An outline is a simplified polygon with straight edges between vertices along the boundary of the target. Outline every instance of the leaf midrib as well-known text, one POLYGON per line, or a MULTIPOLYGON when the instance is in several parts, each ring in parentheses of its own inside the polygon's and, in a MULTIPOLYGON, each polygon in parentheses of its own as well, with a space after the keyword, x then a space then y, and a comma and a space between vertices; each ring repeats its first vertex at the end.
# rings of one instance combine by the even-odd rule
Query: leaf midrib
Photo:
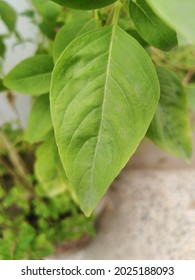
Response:
POLYGON ((98 134, 97 143, 95 148, 94 155, 93 164, 91 168, 92 172, 91 181, 91 187, 89 191, 90 193, 93 187, 94 171, 97 154, 99 146, 101 136, 102 132, 102 125, 104 113, 105 107, 105 103, 107 92, 109 79, 109 75, 111 66, 112 55, 114 38, 115 37, 117 25, 115 23, 112 28, 111 40, 110 41, 109 49, 108 54, 109 52, 108 59, 108 60, 106 72, 106 77, 104 91, 103 95, 102 108, 101 114, 100 123, 98 134))
POLYGON ((13 80, 19 82, 17 81, 30 80, 38 78, 43 78, 43 76, 48 76, 52 74, 51 70, 50 72, 46 72, 38 74, 33 75, 31 76, 27 76, 13 79, 13 80))

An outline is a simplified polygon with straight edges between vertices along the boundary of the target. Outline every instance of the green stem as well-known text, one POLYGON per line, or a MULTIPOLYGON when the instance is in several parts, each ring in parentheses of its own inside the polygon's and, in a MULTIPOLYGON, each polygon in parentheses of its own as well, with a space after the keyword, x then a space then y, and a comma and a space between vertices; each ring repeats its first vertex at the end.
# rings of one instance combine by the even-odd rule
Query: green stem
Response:
POLYGON ((17 152, 15 148, 5 134, 1 131, 0 132, 0 139, 3 145, 7 151, 8 152, 8 156, 18 175, 22 180, 26 187, 31 189, 32 186, 30 181, 26 178, 28 178, 27 176, 28 172, 23 162, 23 161, 20 156, 17 152))
POLYGON ((5 167, 7 172, 8 172, 11 177, 12 175, 13 180, 20 185, 25 185, 25 183, 21 177, 14 171, 10 165, 1 158, 0 159, 0 163, 3 164, 1 165, 5 167))
POLYGON ((111 10, 108 16, 105 26, 111 25, 113 21, 113 18, 115 9, 115 5, 113 5, 111 10))
POLYGON ((115 27, 117 25, 121 9, 121 8, 123 4, 121 1, 122 0, 118 0, 115 5, 115 9, 112 23, 115 27))
POLYGON ((97 28, 98 28, 102 27, 101 22, 99 16, 99 10, 97 9, 95 10, 94 11, 94 15, 96 22, 97 28))

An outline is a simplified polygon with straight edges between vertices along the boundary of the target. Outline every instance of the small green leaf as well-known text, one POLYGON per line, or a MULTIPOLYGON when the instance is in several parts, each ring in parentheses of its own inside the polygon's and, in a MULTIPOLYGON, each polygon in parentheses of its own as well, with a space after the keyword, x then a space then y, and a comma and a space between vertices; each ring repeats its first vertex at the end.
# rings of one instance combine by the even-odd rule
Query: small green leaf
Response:
POLYGON ((23 223, 20 227, 20 233, 17 237, 17 246, 15 254, 17 251, 17 249, 21 249, 25 250, 29 249, 30 243, 34 240, 36 233, 35 229, 31 225, 27 223, 23 223))
POLYGON ((63 193, 69 189, 70 189, 70 185, 68 180, 66 176, 59 157, 57 147, 55 142, 54 137, 50 137, 47 141, 40 145, 41 146, 37 149, 35 167, 35 172, 37 177, 39 181, 42 185, 44 193, 44 195, 46 195, 49 197, 53 197, 62 193, 63 193))
POLYGON ((61 11, 61 7, 58 5, 50 1, 46 0, 32 0, 32 2, 36 9, 39 14, 45 19, 49 21, 55 21, 58 16, 59 15, 61 11))
POLYGON ((6 47, 2 39, 1 38, 0 36, 0 59, 2 56, 3 58, 6 50, 6 47))
POLYGON ((157 73, 159 78, 161 91, 161 95, 160 99, 155 116, 153 120, 147 133, 147 136, 157 145, 161 148, 177 157, 188 160, 192 157, 192 138, 190 125, 188 112, 187 99, 184 89, 179 79, 174 72, 162 67, 157 67, 157 73))
POLYGON ((47 94, 37 97, 33 105, 28 122, 28 123, 25 135, 25 139, 31 143, 34 143, 44 141, 47 137, 48 133, 52 130, 53 125, 52 124, 50 112, 50 108, 48 94, 47 94))
POLYGON ((143 39, 148 43, 157 48, 161 49, 165 51, 169 50, 177 45, 177 37, 176 33, 155 14, 145 0, 136 0, 135 2, 131 0, 130 3, 130 14, 133 21, 138 32, 143 39))
POLYGON ((81 20, 76 20, 67 24, 63 27, 60 30, 57 34, 56 38, 54 42, 53 53, 54 61, 56 62, 64 50, 69 44, 70 42, 78 36, 86 32, 96 28, 96 25, 95 20, 91 19, 89 20, 83 19, 81 20))
POLYGON ((51 107, 51 114, 54 126, 56 139, 61 159, 68 177, 79 199, 81 207, 86 215, 90 214, 110 185, 135 151, 141 140, 144 136, 154 115, 159 95, 159 85, 154 67, 148 55, 138 42, 120 28, 110 26, 85 33, 73 41, 65 50, 57 62, 53 74, 50 99, 51 107))
POLYGON ((1 0, 0 3, 0 15, 3 21, 7 27, 10 32, 13 32, 15 29, 16 22, 17 16, 15 11, 9 4, 4 1, 1 0))
POLYGON ((75 9, 88 10, 90 10, 99 8, 107 6, 115 2, 117 0, 94 0, 96 1, 90 0, 56 0, 52 0, 52 1, 57 3, 63 6, 75 9))
POLYGON ((23 16, 31 18, 34 18, 35 16, 35 11, 29 9, 27 10, 26 10, 19 15, 23 16))
POLYGON ((88 20, 92 19, 92 13, 94 13, 90 10, 84 10, 72 9, 68 9, 68 13, 65 13, 64 18, 64 23, 66 24, 74 21, 81 20, 88 20))
POLYGON ((53 69, 53 60, 51 56, 47 55, 37 55, 24 60, 14 67, 7 75, 4 80, 4 83, 7 87, 20 93, 34 95, 38 95, 43 94, 49 92, 51 77, 51 73, 53 69))
POLYGON ((57 23, 50 21, 51 22, 43 20, 42 22, 38 24, 39 27, 41 32, 45 35, 50 39, 53 41, 56 35, 56 30, 55 32, 56 24, 57 23))
POLYGON ((195 34, 194 30, 195 22, 195 1, 193 0, 184 0, 186 1, 178 0, 147 0, 148 3, 155 12, 157 14, 171 27, 186 38, 187 39, 189 43, 195 43, 195 34))
POLYGON ((4 80, 0 79, 0 92, 3 92, 7 90, 8 89, 4 86, 3 81, 4 80))

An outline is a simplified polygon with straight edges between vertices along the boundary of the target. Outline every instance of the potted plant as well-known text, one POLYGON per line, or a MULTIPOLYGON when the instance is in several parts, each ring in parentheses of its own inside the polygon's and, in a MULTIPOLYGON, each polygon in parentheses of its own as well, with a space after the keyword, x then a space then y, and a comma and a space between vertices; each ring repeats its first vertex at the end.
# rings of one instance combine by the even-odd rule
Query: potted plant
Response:
MULTIPOLYGON (((66 208, 66 199, 70 198, 76 201, 86 216, 90 216, 92 212, 112 182, 134 153, 142 139, 146 136, 161 148, 177 157, 189 161, 192 154, 192 141, 187 98, 187 91, 190 91, 189 96, 193 99, 193 88, 188 85, 194 78, 194 67, 181 67, 177 60, 174 65, 167 62, 170 53, 182 51, 178 46, 178 41, 185 45, 195 42, 194 32, 191 23, 194 19, 195 4, 188 0, 184 6, 173 0, 171 6, 168 0, 164 1, 146 0, 132 0, 128 1, 118 0, 93 1, 77 0, 73 1, 65 0, 31 0, 32 8, 24 13, 38 28, 41 35, 35 55, 19 63, 8 73, 2 77, 2 86, 9 90, 33 96, 34 102, 25 133, 24 139, 36 146, 35 173, 40 184, 35 187, 38 195, 48 196, 55 200, 53 196, 60 195, 60 211, 66 208), (191 21, 182 22, 178 20, 185 9, 191 21)), ((0 6, 0 13, 9 30, 17 35, 21 39, 15 28, 16 13, 12 10, 13 18, 4 16, 13 9, 3 0, 0 6)), ((49 203, 46 211, 51 211, 52 207, 49 203)), ((43 213, 41 207, 37 201, 39 212, 43 213)), ((2 47, 4 38, 1 38, 2 47)))

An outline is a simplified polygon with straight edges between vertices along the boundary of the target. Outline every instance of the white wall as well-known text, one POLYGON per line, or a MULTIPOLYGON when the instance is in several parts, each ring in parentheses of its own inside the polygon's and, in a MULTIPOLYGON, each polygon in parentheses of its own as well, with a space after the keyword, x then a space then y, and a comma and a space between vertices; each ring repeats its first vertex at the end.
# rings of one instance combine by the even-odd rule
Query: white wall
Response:
MULTIPOLYGON (((6 56, 4 68, 4 73, 7 73, 15 65, 22 60, 30 56, 34 53, 35 49, 35 43, 31 42, 27 42, 21 45, 15 45, 16 41, 13 35, 12 38, 8 39, 6 42, 8 49, 6 56)), ((19 113, 22 126, 25 127, 31 106, 31 97, 23 95, 17 93, 15 101, 17 109, 19 113)), ((34 40, 37 32, 35 26, 33 26, 28 18, 23 16, 19 16, 17 24, 17 29, 23 38, 34 40)), ((13 110, 9 104, 8 105, 7 99, 5 94, 0 94, 0 125, 5 122, 12 121, 17 119, 17 114, 13 110)), ((8 3, 14 7, 18 13, 20 13, 30 8, 30 4, 28 0, 4 0, 8 3)), ((3 24, 0 24, 0 33, 6 33, 6 30, 3 24)))

